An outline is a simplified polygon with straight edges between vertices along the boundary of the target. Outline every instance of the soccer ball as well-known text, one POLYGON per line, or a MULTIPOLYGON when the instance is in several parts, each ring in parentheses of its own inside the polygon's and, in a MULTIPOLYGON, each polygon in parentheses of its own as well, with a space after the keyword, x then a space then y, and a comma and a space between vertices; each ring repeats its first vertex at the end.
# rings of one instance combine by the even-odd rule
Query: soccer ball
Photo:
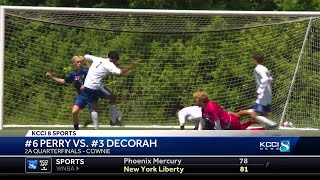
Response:
POLYGON ((293 127, 293 123, 289 121, 285 121, 287 122, 284 122, 284 127, 293 127))

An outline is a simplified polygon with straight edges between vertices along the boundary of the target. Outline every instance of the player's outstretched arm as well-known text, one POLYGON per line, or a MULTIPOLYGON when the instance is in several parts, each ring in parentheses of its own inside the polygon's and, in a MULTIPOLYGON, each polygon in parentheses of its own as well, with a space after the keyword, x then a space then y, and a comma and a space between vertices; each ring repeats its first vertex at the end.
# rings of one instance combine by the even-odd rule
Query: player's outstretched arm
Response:
POLYGON ((50 72, 47 72, 46 75, 48 77, 61 84, 65 84, 65 80, 63 79, 54 77, 50 72))
POLYGON ((126 67, 119 69, 121 70, 120 75, 123 75, 124 74, 131 69, 140 62, 138 61, 140 60, 132 60, 126 67))

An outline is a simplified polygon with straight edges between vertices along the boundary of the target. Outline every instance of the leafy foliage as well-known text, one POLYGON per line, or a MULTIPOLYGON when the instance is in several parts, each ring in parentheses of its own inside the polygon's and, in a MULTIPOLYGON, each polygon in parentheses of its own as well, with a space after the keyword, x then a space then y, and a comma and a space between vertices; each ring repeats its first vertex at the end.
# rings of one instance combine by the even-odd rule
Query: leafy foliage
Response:
MULTIPOLYGON (((293 77, 301 49, 308 22, 300 22, 229 31, 200 33, 194 32, 197 26, 196 21, 185 21, 186 29, 193 33, 165 34, 115 32, 90 29, 79 29, 26 20, 8 16, 6 20, 5 83, 5 123, 70 123, 66 119, 71 119, 71 108, 76 94, 72 85, 59 85, 45 77, 45 72, 51 72, 56 76, 62 78, 73 69, 70 60, 73 55, 91 54, 105 57, 108 51, 113 50, 119 51, 121 55, 120 66, 125 66, 133 57, 142 59, 138 67, 122 77, 108 77, 105 81, 105 86, 110 88, 118 97, 118 104, 121 109, 125 109, 128 122, 133 123, 141 122, 148 123, 163 123, 175 122, 170 115, 173 106, 177 104, 193 105, 192 93, 199 89, 207 90, 213 99, 231 112, 250 107, 255 101, 255 86, 252 74, 251 54, 255 51, 263 52, 266 56, 266 64, 275 79, 274 83, 273 118, 277 120, 281 117, 291 84, 294 81, 286 118, 296 125, 306 125, 319 126, 319 77, 318 73, 319 65, 313 60, 319 56, 319 23, 314 23, 305 48, 296 79, 293 77), (302 118, 309 118, 305 123, 302 118)), ((55 6, 84 7, 99 7, 182 9, 276 10, 319 10, 319 0, 302 1, 298 0, 292 1, 276 0, 272 1, 260 0, 240 1, 226 0, 208 1, 209 0, 175 2, 166 0, 148 1, 150 0, 92 1, 75 0, 71 1, 49 0, 4 0, 3 5, 32 5, 55 6)), ((101 122, 108 122, 108 101, 101 101, 101 122)), ((223 18, 215 17, 209 27, 218 27, 226 23, 223 18)), ((126 24, 135 23, 133 18, 123 24, 123 29, 127 31, 126 24)), ((141 21, 141 28, 148 28, 148 22, 141 21)), ((81 119, 88 118, 88 113, 82 113, 81 119)))

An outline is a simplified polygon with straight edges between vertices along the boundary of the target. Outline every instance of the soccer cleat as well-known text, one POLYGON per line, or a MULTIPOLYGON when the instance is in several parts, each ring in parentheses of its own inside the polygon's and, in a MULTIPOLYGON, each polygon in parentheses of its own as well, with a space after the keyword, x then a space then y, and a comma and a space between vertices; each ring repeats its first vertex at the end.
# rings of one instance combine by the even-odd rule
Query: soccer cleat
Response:
POLYGON ((117 124, 111 121, 110 122, 110 126, 115 126, 117 124))
POLYGON ((117 110, 117 115, 116 122, 114 122, 110 121, 110 126, 122 126, 123 116, 123 112, 121 110, 117 110))
POLYGON ((270 125, 266 125, 265 129, 270 130, 275 130, 279 129, 279 127, 277 123, 270 125))

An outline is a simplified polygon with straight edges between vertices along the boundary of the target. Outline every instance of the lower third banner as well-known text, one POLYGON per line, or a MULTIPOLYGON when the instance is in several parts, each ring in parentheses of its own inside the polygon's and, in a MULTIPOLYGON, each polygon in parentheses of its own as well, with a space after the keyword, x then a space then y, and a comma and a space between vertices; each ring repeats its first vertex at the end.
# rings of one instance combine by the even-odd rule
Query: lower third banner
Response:
POLYGON ((319 155, 320 151, 320 137, 176 137, 171 137, 0 137, 0 155, 36 155, 40 156, 65 155, 74 155, 78 156, 85 155, 319 155))

